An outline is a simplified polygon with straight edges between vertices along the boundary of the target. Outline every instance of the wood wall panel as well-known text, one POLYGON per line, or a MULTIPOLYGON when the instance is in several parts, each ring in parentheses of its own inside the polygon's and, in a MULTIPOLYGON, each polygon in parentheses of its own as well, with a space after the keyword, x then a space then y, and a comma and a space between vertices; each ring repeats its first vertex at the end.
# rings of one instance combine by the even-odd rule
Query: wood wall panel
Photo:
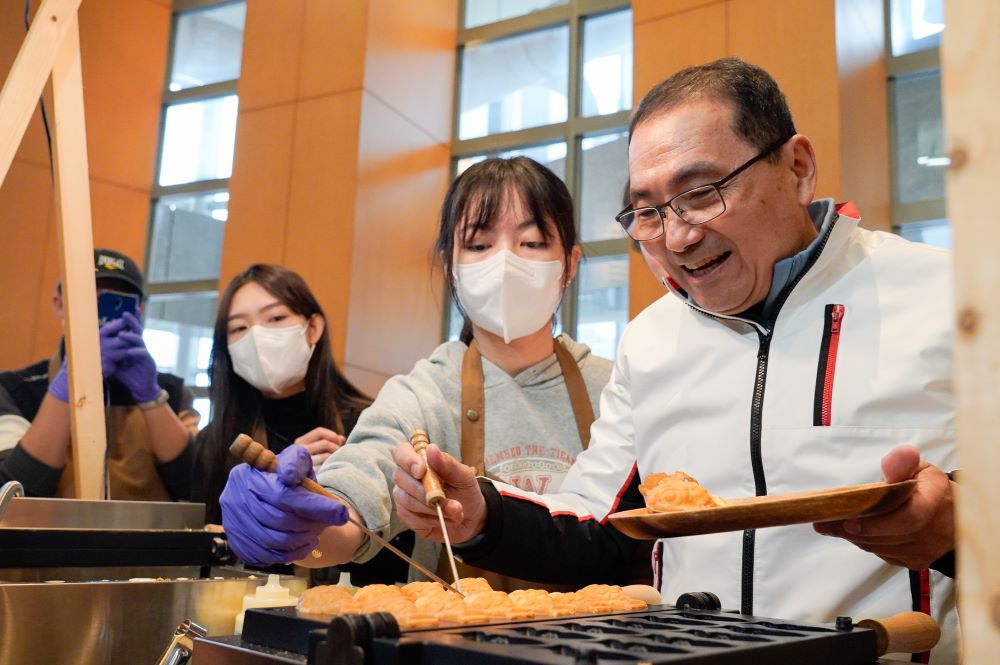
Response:
POLYGON ((455 66, 455 40, 458 8, 456 0, 414 0, 404 3, 387 0, 372 0, 365 82, 366 89, 427 133, 433 139, 442 143, 448 142, 451 136, 453 105, 453 85, 455 66))
POLYGON ((328 313, 335 357, 370 389, 377 388, 389 374, 407 370, 440 340, 440 297, 430 277, 429 249, 440 199, 447 184, 457 6, 456 0, 400 3, 371 0, 345 3, 311 0, 278 3, 249 0, 240 90, 241 104, 230 206, 223 257, 223 284, 234 271, 257 259, 287 264, 304 275, 328 313), (300 51, 278 42, 280 38, 301 45, 300 51))
POLYGON ((252 263, 284 263, 285 232, 288 216, 290 176, 296 110, 294 105, 280 105, 268 108, 249 111, 240 110, 237 128, 233 172, 230 182, 229 216, 226 225, 220 273, 220 290, 236 274, 252 263))
POLYGON ((682 68, 717 59, 726 55, 725 40, 726 35, 727 15, 725 3, 716 3, 693 10, 634 25, 634 100, 636 105, 644 94, 657 83, 682 68))
POLYGON ((729 0, 727 15, 728 53, 763 67, 774 77, 785 94, 799 132, 809 136, 815 149, 819 166, 818 196, 840 197, 840 137, 838 77, 836 54, 834 0, 729 0))
POLYGON ((363 100, 361 129, 359 181, 353 255, 346 364, 359 370, 386 377, 410 370, 415 361, 429 354, 441 342, 441 277, 431 266, 432 248, 437 228, 437 215, 449 178, 449 146, 428 141, 427 135, 377 97, 366 93, 363 100))
MULTIPOLYGON (((160 108, 166 64, 166 47, 169 38, 170 12, 152 2, 114 2, 89 0, 81 4, 81 45, 90 176, 92 180, 103 180, 129 186, 148 195, 153 176, 160 122, 159 113, 148 112, 160 108), (131 109, 146 109, 140 113, 131 113, 131 109)), ((148 210, 141 216, 130 221, 148 224, 148 210)), ((144 252, 143 245, 133 257, 141 264, 144 252)))
POLYGON ((282 0, 276 3, 269 0, 248 0, 245 20, 244 46, 239 85, 240 110, 251 110, 283 103, 292 103, 298 96, 298 74, 300 67, 302 30, 305 16, 305 0, 282 0))
POLYGON ((51 295, 53 284, 43 285, 44 252, 50 228, 54 233, 54 224, 49 223, 52 214, 51 176, 47 167, 14 162, 0 192, 0 233, 4 239, 0 251, 0 282, 6 287, 0 291, 0 327, 4 330, 0 347, 0 369, 26 364, 33 353, 33 339, 39 316, 37 298, 44 289, 51 295))
POLYGON ((327 0, 306 0, 301 44, 302 54, 299 70, 299 97, 308 98, 339 92, 359 90, 363 84, 366 54, 367 27, 369 14, 368 3, 356 1, 344 2, 331 2, 327 0))
MULTIPOLYGON (((170 20, 170 2, 143 0, 123 3, 118 0, 86 0, 80 10, 81 56, 95 238, 129 253, 142 265, 144 254, 154 156, 157 144, 161 98, 170 20)), ((51 311, 50 299, 59 274, 50 162, 39 113, 30 122, 5 183, 0 188, 0 275, 0 323, 5 331, 0 350, 0 369, 20 367, 51 353, 62 332, 51 311)), ((24 3, 0 2, 0 74, 5 80, 25 36, 22 18, 24 3)))
POLYGON ((839 110, 841 122, 840 145, 841 166, 840 177, 842 197, 855 200, 862 215, 862 224, 869 229, 890 230, 892 225, 891 212, 892 189, 889 164, 888 98, 883 10, 883 3, 877 0, 836 0, 836 34, 839 86, 839 110))
POLYGON ((336 359, 342 363, 347 333, 348 302, 355 217, 355 195, 357 184, 358 129, 361 109, 361 92, 356 91, 303 102, 298 108, 289 200, 289 216, 285 246, 286 264, 300 273, 310 285, 326 312, 336 359))
MULTIPOLYGON (((650 20, 687 12, 692 9, 700 8, 713 4, 725 4, 725 0, 632 0, 632 10, 635 24, 650 20)), ((686 33, 677 33, 680 37, 686 33)), ((670 41, 685 41, 680 39, 670 41)))

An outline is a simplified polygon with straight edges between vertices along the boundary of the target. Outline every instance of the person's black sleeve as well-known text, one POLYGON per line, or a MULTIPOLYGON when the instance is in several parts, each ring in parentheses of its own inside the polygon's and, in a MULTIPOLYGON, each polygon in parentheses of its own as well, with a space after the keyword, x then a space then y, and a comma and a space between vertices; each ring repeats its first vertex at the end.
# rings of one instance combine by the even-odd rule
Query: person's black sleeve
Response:
POLYGON ((194 443, 190 441, 177 457, 167 462, 156 462, 156 469, 160 478, 171 497, 175 501, 187 501, 191 499, 192 493, 191 485, 194 462, 194 443))
MULTIPOLYGON (((953 549, 938 559, 931 563, 929 567, 945 575, 950 578, 955 578, 956 574, 956 550, 953 549)), ((956 469, 946 473, 949 480, 958 484, 961 470, 956 469)))
POLYGON ((0 484, 13 480, 20 482, 24 489, 26 496, 43 498, 55 496, 62 474, 62 469, 50 467, 32 456, 19 444, 0 458, 0 484))
MULTIPOLYGON (((608 523, 590 519, 581 520, 576 515, 552 515, 544 505, 509 496, 502 496, 491 482, 480 478, 480 487, 487 504, 488 518, 481 537, 456 549, 464 562, 506 575, 543 583, 581 584, 590 583, 616 583, 622 578, 622 572, 634 558, 640 543, 627 537, 608 523)), ((628 510, 643 505, 638 489, 639 479, 636 473, 615 510, 628 510)))

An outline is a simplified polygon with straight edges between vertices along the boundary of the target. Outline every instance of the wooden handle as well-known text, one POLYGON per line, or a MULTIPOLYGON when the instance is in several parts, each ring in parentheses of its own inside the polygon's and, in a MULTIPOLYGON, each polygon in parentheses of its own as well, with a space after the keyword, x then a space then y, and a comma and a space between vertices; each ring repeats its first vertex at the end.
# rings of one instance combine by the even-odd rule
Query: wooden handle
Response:
POLYGON ((887 653, 919 653, 930 650, 936 645, 940 637, 940 628, 934 618, 921 612, 910 611, 901 613, 885 619, 864 619, 858 622, 857 626, 875 630, 879 657, 887 653))
POLYGON ((240 433, 234 440, 230 447, 231 454, 261 471, 276 472, 278 464, 276 455, 264 446, 247 435, 240 433))
MULTIPOLYGON (((277 456, 263 445, 245 434, 239 434, 230 446, 230 452, 236 457, 262 471, 276 473, 278 465, 277 456)), ((342 503, 342 499, 327 490, 312 479, 304 478, 300 485, 305 489, 314 493, 322 495, 342 503)))
POLYGON ((427 505, 439 504, 445 500, 445 494, 443 488, 437 475, 428 462, 426 450, 429 444, 428 436, 426 432, 418 429, 413 431, 410 438, 411 445, 413 445, 415 451, 422 456, 425 462, 426 470, 422 480, 426 496, 425 500, 427 505))

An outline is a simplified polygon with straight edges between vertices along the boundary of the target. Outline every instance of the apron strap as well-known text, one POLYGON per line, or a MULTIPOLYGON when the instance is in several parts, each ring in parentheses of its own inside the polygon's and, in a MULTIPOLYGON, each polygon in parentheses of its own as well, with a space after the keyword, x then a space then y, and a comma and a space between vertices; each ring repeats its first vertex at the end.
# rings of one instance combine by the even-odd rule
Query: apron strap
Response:
MULTIPOLYGON (((475 340, 472 340, 464 354, 461 375, 461 461, 474 468, 478 476, 488 476, 484 464, 485 434, 485 396, 482 357, 475 340)), ((578 364, 569 351, 558 339, 553 339, 553 347, 563 375, 583 450, 587 449, 590 439, 590 428, 595 419, 594 411, 578 364)))
POLYGON ((485 475, 484 457, 485 439, 485 406, 484 377, 480 352, 476 341, 472 339, 464 355, 461 376, 462 389, 461 396, 461 461, 474 468, 477 476, 485 475))
POLYGON ((558 339, 553 340, 555 353, 560 364, 576 422, 583 450, 588 449, 590 438, 590 428, 595 420, 595 414, 579 367, 572 355, 558 339))

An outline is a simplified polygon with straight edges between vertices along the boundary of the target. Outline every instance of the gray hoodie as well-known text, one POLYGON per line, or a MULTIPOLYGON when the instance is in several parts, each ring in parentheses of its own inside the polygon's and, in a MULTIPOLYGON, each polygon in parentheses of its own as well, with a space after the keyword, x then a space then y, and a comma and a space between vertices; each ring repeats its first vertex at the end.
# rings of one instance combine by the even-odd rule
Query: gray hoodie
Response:
MULTIPOLYGON (((368 526, 388 540, 407 528, 397 518, 391 496, 393 470, 392 451, 399 442, 407 441, 413 429, 424 429, 432 442, 460 459, 461 403, 461 367, 466 345, 460 342, 448 342, 438 347, 429 358, 418 361, 410 373, 391 378, 380 391, 374 403, 364 411, 346 444, 327 459, 318 474, 318 481, 352 504, 368 526)), ((555 491, 582 447, 559 362, 554 354, 513 377, 483 357, 486 416, 484 462, 488 472, 520 488, 543 493, 555 491)), ((579 364, 596 417, 600 393, 610 377, 611 361, 591 355, 589 348, 563 335, 559 338, 579 364)), ((417 538, 413 556, 432 569, 436 567, 440 545, 417 538)), ((352 558, 361 563, 373 557, 381 546, 368 539, 352 558)))

